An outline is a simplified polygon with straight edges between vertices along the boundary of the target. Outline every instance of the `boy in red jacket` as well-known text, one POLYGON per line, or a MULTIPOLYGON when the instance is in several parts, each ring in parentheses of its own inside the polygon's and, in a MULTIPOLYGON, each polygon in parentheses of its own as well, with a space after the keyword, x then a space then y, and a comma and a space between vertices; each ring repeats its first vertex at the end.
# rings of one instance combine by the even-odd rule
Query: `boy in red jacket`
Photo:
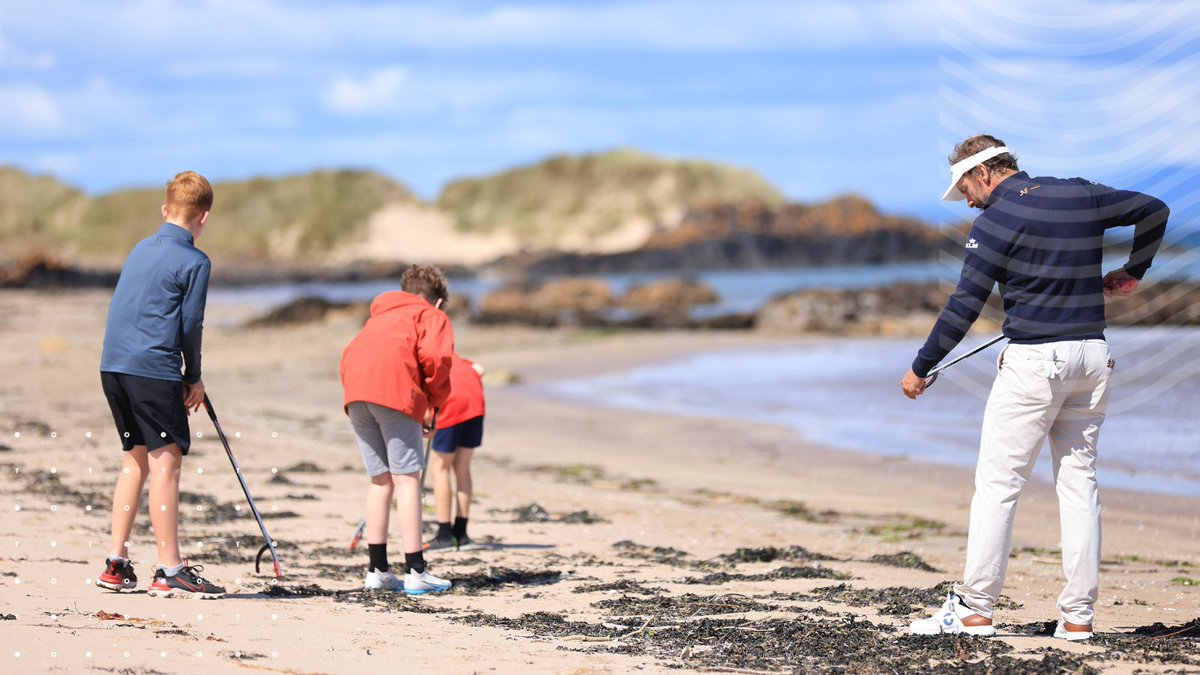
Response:
POLYGON ((470 463, 474 452, 482 443, 485 408, 482 380, 482 367, 455 354, 451 371, 451 393, 437 419, 437 430, 432 446, 434 451, 430 460, 430 472, 434 488, 438 533, 428 546, 430 550, 455 548, 460 549, 470 544, 467 528, 472 490, 470 463), (452 501, 457 502, 457 513, 452 526, 450 521, 452 501), (451 468, 455 478, 455 490, 451 491, 451 468))
POLYGON ((402 292, 385 292, 372 301, 370 318, 342 354, 340 370, 345 404, 370 480, 366 505, 366 529, 370 563, 364 586, 367 590, 403 591, 410 595, 446 591, 452 584, 429 573, 422 554, 420 473, 423 467, 422 438, 433 431, 423 425, 432 410, 442 408, 450 391, 450 376, 453 353, 453 333, 447 315, 437 308, 448 298, 446 279, 438 268, 412 265, 402 276, 402 292), (386 552, 390 505, 395 494, 405 557, 405 576, 403 581, 391 573, 386 552))

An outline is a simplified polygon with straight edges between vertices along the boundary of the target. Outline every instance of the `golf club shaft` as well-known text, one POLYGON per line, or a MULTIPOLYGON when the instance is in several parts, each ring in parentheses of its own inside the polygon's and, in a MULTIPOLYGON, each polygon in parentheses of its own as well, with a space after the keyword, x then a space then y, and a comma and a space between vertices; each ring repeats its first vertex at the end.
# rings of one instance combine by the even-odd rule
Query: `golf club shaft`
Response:
POLYGON ((282 578, 281 566, 276 551, 275 541, 270 538, 260 514, 244 480, 241 472, 209 398, 206 393, 204 404, 233 467, 239 483, 248 502, 272 557, 276 578, 282 578))
POLYGON ((927 377, 934 377, 954 365, 978 353, 1003 340, 1005 336, 1002 334, 991 339, 982 345, 950 361, 935 368, 928 373, 927 377))

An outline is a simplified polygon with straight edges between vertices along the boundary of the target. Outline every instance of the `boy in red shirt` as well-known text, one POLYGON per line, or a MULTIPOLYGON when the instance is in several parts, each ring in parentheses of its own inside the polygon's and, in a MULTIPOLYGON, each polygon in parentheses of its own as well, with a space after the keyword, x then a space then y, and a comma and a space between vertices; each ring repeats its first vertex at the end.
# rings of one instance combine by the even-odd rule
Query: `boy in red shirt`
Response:
POLYGON ((451 372, 451 393, 437 419, 438 430, 433 440, 433 453, 429 464, 434 488, 438 533, 428 546, 430 550, 455 548, 459 549, 470 544, 467 527, 472 490, 470 463, 475 450, 482 442, 485 407, 482 381, 483 367, 454 354, 451 372), (452 501, 457 502, 457 517, 450 524, 452 501), (451 490, 451 469, 455 477, 455 491, 451 490))
POLYGON ((422 554, 420 473, 423 467, 422 437, 433 430, 424 426, 431 410, 442 408, 450 391, 451 362, 453 355, 453 333, 447 315, 438 308, 448 297, 446 280, 439 268, 412 266, 403 273, 400 292, 385 292, 372 301, 370 318, 342 354, 340 370, 346 408, 370 479, 366 505, 366 528, 370 565, 363 588, 371 590, 403 591, 410 595, 446 591, 452 584, 429 573, 422 554), (391 573, 386 552, 390 507, 395 494, 405 557, 405 575, 403 581, 391 573))

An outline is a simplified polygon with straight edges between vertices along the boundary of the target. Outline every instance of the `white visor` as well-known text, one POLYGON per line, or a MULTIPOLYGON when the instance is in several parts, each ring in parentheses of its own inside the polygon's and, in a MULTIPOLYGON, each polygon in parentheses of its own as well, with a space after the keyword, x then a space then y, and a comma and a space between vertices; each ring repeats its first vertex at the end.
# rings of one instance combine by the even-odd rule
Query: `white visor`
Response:
POLYGON ((956 188, 963 175, 980 164, 997 156, 1009 152, 1006 146, 995 146, 983 150, 957 162, 951 166, 952 176, 950 184, 942 198, 943 201, 960 201, 968 198, 956 188))

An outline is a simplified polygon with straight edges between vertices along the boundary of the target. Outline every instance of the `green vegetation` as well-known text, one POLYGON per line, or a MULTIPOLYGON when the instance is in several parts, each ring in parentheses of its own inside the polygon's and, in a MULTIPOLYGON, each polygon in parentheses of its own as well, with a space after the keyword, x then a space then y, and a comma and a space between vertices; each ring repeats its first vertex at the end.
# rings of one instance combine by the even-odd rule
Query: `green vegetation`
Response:
POLYGON ((14 244, 21 242, 21 252, 49 248, 59 241, 86 204, 87 198, 83 193, 48 176, 32 176, 12 167, 0 167, 0 246, 6 251, 14 250, 14 244))
POLYGON ((708 162, 665 160, 627 148, 598 154, 554 156, 544 161, 483 178, 458 180, 447 185, 438 199, 438 205, 452 216, 456 229, 466 232, 510 231, 522 241, 536 241, 569 233, 592 238, 614 231, 634 217, 657 223, 673 211, 707 204, 755 201, 774 206, 784 203, 779 191, 753 171, 708 162))
MULTIPOLYGON (((776 208, 784 201, 779 191, 753 171, 706 162, 665 160, 632 150, 619 150, 605 153, 573 156, 563 155, 487 177, 455 181, 447 186, 437 201, 460 232, 509 232, 520 242, 538 248, 556 247, 567 238, 580 246, 634 223, 645 225, 669 223, 691 208, 709 205, 753 202, 776 208)), ((388 204, 416 201, 407 188, 384 176, 368 171, 340 170, 214 184, 216 205, 201 248, 226 264, 310 261, 361 239, 370 216, 388 204)), ((65 260, 77 258, 114 263, 122 259, 133 245, 158 227, 163 185, 121 190, 93 197, 51 177, 30 175, 18 169, 0 167, 0 249, 6 259, 41 251, 65 260)))
MULTIPOLYGON (((209 229, 205 233, 203 250, 231 261, 292 260, 318 256, 359 236, 369 216, 389 202, 414 200, 406 188, 383 176, 370 171, 317 171, 309 174, 214 184, 215 202, 209 229)), ((33 177, 14 169, 0 169, 0 244, 8 252, 18 253, 41 249, 117 260, 161 222, 159 212, 163 197, 163 188, 121 190, 90 199, 78 191, 51 178, 33 177)))
POLYGON ((883 541, 891 543, 899 543, 904 541, 921 539, 928 535, 942 535, 948 526, 944 523, 908 514, 895 514, 893 522, 886 523, 870 526, 865 530, 867 534, 880 537, 883 541))

